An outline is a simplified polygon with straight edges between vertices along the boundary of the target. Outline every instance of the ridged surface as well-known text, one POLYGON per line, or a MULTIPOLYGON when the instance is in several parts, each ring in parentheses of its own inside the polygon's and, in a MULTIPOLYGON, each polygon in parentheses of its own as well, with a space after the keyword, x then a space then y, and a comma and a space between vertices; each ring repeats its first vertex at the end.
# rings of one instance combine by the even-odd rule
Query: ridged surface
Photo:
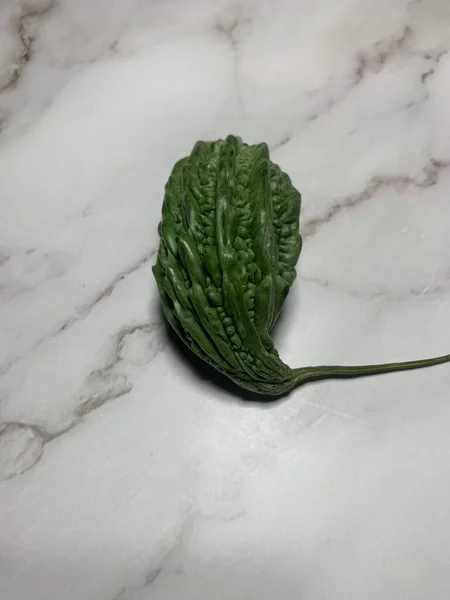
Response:
POLYGON ((292 387, 294 379, 292 370, 281 361, 270 337, 270 333, 296 275, 295 266, 301 250, 299 223, 301 197, 286 174, 270 160, 267 144, 248 145, 236 136, 229 136, 224 140, 197 143, 190 154, 176 163, 166 185, 161 221, 158 230, 161 240, 157 261, 153 269, 166 317, 183 341, 201 358, 245 388, 262 393, 280 394, 292 387))

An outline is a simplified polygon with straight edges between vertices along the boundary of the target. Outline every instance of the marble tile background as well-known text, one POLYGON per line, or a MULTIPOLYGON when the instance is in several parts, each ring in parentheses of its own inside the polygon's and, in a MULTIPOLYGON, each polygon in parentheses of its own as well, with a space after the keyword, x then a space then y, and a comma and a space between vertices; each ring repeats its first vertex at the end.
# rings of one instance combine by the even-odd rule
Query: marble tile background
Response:
POLYGON ((182 356, 162 323, 152 274, 163 187, 174 161, 190 151, 195 141, 238 133, 250 142, 266 141, 303 196, 301 226, 305 241, 295 284, 276 333, 276 344, 288 365, 359 363, 419 358, 450 352, 450 3, 444 0, 247 0, 240 2, 221 0, 1 0, 0 13, 0 597, 9 600, 273 600, 442 600, 450 598, 450 366, 360 380, 323 382, 297 389, 285 400, 271 404, 247 403, 208 379, 182 356))

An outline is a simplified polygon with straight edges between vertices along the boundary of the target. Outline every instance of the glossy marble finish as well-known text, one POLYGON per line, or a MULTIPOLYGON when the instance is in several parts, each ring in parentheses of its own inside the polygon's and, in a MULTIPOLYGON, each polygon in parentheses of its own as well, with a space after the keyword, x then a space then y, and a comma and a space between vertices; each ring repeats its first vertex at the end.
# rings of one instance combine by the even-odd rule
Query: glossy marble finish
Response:
POLYGON ((299 388, 283 401, 261 405, 232 394, 189 361, 163 326, 152 270, 164 184, 173 164, 198 141, 237 133, 250 142, 267 141, 274 161, 289 173, 303 196, 301 228, 305 240, 295 283, 274 337, 283 359, 291 366, 407 360, 450 352, 450 5, 441 0, 246 0, 242 2, 207 0, 2 0, 0 14, 0 597, 9 600, 272 600, 275 596, 284 600, 448 600, 450 592, 450 366, 351 381, 328 381, 299 388))

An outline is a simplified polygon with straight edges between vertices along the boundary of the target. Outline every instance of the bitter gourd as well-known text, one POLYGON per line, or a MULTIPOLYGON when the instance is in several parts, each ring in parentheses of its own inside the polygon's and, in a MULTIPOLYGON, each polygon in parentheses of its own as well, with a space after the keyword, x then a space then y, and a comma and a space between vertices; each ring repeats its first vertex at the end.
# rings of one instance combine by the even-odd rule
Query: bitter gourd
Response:
POLYGON ((169 323, 189 348, 202 359, 227 376, 242 388, 265 395, 281 395, 302 382, 325 378, 354 377, 425 367, 450 361, 450 355, 414 361, 360 366, 317 366, 292 369, 281 360, 269 334, 297 275, 295 268, 302 246, 299 224, 301 197, 286 173, 270 160, 268 146, 264 143, 248 145, 241 138, 231 135, 224 140, 197 142, 189 156, 184 157, 175 164, 166 185, 159 228, 160 243, 156 263, 153 268, 164 313, 169 323))

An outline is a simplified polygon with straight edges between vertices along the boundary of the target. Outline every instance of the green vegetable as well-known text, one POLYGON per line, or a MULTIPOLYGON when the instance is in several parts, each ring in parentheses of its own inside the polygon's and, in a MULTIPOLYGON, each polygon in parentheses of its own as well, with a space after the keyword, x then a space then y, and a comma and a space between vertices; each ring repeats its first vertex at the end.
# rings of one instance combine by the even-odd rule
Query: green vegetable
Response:
POLYGON ((267 144, 247 145, 239 137, 229 136, 224 140, 196 143, 190 155, 177 161, 167 182, 158 233, 161 239, 157 260, 153 270, 166 318, 182 340, 202 359, 230 378, 241 387, 261 394, 280 395, 303 382, 326 378, 356 377, 430 366, 450 361, 450 355, 416 361, 360 366, 318 366, 292 369, 282 362, 269 335, 296 276, 295 268, 302 246, 299 225, 301 197, 286 174, 270 160, 267 144))

